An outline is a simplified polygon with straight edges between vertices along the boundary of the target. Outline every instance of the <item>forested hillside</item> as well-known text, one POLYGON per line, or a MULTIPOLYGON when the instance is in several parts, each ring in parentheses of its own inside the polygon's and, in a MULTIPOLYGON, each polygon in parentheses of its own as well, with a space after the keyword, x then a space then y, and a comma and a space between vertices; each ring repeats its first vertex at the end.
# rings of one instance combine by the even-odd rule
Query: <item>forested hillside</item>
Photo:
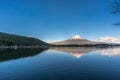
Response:
POLYGON ((0 32, 0 45, 11 46, 12 45, 25 46, 39 45, 40 46, 48 45, 48 44, 38 39, 31 37, 27 37, 18 35, 8 34, 0 32))

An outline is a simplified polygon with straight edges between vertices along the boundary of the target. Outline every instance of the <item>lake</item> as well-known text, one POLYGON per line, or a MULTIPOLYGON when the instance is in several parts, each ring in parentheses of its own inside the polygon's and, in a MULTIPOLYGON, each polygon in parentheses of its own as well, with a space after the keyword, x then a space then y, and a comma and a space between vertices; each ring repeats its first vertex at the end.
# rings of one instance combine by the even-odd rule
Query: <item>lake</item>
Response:
POLYGON ((80 47, 74 48, 76 47, 71 48, 65 47, 61 48, 53 47, 55 48, 45 49, 1 49, 0 52, 0 80, 120 80, 120 49, 119 47, 111 48, 87 48, 82 48, 84 47, 78 48, 80 47))

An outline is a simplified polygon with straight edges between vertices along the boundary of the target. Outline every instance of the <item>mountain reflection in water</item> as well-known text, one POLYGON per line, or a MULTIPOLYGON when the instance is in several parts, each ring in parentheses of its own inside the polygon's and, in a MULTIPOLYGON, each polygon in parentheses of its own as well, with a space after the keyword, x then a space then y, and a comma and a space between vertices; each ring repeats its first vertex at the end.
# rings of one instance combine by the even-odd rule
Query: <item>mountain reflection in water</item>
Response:
POLYGON ((51 49, 59 51, 66 52, 73 55, 74 57, 79 58, 80 58, 86 54, 90 53, 91 52, 95 52, 99 53, 104 56, 113 56, 120 55, 120 47, 116 47, 106 48, 102 48, 88 47, 52 47, 51 49))
MULTIPOLYGON (((113 56, 120 55, 120 47, 108 48, 100 48, 88 47, 90 48, 82 47, 51 47, 50 49, 59 51, 66 52, 69 54, 73 54, 71 55, 77 58, 80 58, 85 55, 91 52, 95 52, 99 53, 104 56, 113 56)), ((22 58, 35 56, 36 55, 41 53, 46 50, 48 49, 46 48, 40 48, 38 49, 0 49, 0 62, 11 60, 22 58)))
POLYGON ((46 48, 42 48, 38 49, 0 49, 0 62, 5 61, 17 59, 21 58, 30 57, 34 56, 41 53, 42 52, 46 50, 46 48))
POLYGON ((6 49, 0 50, 0 71, 1 77, 0 75, 0 80, 120 80, 120 67, 119 69, 120 63, 120 48, 118 47, 110 48, 106 48, 82 47, 51 47, 49 50, 45 51, 47 49, 15 49, 17 50, 10 49, 6 49), (110 58, 112 57, 111 56, 116 56, 114 57, 110 58), (110 57, 106 57, 106 56, 110 56, 110 57))

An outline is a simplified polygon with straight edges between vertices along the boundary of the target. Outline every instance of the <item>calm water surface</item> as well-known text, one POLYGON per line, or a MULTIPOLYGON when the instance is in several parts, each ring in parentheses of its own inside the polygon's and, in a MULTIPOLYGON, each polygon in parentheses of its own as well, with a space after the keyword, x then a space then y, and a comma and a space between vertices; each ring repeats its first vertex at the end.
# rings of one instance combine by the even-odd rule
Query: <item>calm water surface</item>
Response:
POLYGON ((0 52, 0 80, 120 80, 120 48, 52 48, 50 49, 25 49, 11 50, 7 50, 1 49, 0 52))

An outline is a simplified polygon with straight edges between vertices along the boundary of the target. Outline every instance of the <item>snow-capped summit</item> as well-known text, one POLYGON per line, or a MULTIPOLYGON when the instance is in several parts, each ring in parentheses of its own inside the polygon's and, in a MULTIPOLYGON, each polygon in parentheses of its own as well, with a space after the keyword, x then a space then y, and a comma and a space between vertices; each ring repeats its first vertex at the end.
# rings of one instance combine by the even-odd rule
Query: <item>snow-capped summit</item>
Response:
POLYGON ((83 38, 78 35, 76 35, 67 40, 56 42, 50 44, 55 45, 85 45, 90 44, 88 45, 93 44, 91 45, 96 44, 101 44, 98 42, 96 42, 88 40, 83 38))
POLYGON ((70 38, 73 40, 77 40, 84 39, 78 35, 76 35, 70 38))

